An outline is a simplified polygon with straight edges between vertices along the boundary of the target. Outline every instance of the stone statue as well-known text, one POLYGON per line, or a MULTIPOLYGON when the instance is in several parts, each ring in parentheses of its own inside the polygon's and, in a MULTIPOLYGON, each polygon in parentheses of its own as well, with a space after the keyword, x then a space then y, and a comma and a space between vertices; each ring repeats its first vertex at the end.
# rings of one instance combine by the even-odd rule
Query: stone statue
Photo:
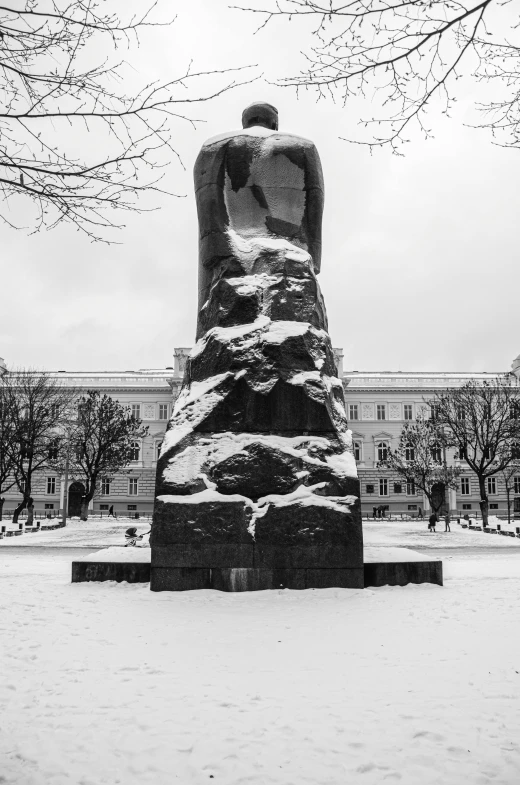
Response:
POLYGON ((321 227, 324 197, 321 163, 312 141, 278 131, 278 111, 267 103, 254 103, 243 112, 243 130, 217 136, 204 144, 196 162, 194 175, 199 223, 199 307, 196 345, 186 365, 183 385, 164 439, 157 470, 156 501, 152 531, 152 590, 212 587, 232 590, 284 586, 363 586, 362 538, 359 508, 359 485, 344 408, 343 394, 328 333, 325 307, 316 277, 321 264, 321 227))
MULTIPOLYGON (((320 159, 313 143, 300 137, 278 131, 278 112, 270 104, 258 103, 247 108, 242 115, 243 130, 220 135, 205 142, 196 162, 194 174, 199 224, 199 308, 203 309, 213 284, 232 270, 239 276, 273 271, 292 259, 309 261, 315 273, 319 273, 321 261, 321 229, 324 197, 323 180, 320 159)), ((202 309, 198 330, 199 336, 207 327, 202 309)))

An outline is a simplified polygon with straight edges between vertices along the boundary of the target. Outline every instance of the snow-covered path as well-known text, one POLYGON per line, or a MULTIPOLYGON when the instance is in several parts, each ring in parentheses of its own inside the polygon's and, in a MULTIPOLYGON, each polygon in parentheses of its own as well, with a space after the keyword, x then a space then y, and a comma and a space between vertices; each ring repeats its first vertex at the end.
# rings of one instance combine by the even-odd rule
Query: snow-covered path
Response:
POLYGON ((492 557, 449 561, 447 585, 364 590, 287 591, 229 595, 209 591, 153 595, 146 585, 70 583, 71 550, 0 548, 1 644, 0 663, 0 782, 15 785, 169 785, 174 782, 264 785, 349 785, 397 782, 407 785, 513 784, 520 781, 520 615, 517 610, 520 585, 520 554, 515 548, 492 557))

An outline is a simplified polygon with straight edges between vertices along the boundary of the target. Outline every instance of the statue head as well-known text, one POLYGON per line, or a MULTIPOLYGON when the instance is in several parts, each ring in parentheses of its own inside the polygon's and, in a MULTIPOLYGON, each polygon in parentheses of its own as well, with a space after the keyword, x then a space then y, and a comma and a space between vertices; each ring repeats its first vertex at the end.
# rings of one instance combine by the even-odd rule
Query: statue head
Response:
POLYGON ((242 124, 243 128, 249 128, 255 126, 262 126, 271 130, 278 130, 278 110, 273 106, 264 102, 256 102, 247 107, 242 114, 242 124))

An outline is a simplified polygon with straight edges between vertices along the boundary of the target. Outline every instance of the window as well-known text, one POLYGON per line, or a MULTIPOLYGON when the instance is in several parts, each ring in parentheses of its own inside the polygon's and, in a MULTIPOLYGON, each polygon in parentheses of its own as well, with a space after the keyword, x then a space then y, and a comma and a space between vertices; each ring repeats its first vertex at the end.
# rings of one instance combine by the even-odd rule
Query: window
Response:
POLYGON ((416 511, 417 509, 417 505, 415 504, 409 504, 407 507, 408 511, 416 511))
POLYGON ((511 419, 518 419, 520 415, 520 403, 518 402, 512 402, 510 405, 510 415, 511 419))
POLYGON ((483 407, 483 419, 487 420, 491 418, 491 408, 490 404, 485 404, 483 407))
POLYGON ((466 446, 460 446, 458 456, 460 460, 464 460, 466 455, 466 446))
POLYGON ((167 420, 168 418, 168 404, 159 404, 159 420, 167 420))
POLYGON ((19 486, 21 493, 25 493, 25 487, 26 483, 25 479, 21 479, 19 482, 19 486))
POLYGON ((359 414, 358 405, 356 404, 349 404, 349 420, 358 420, 359 418, 359 414))
POLYGON ((514 479, 514 492, 515 494, 519 494, 520 492, 520 476, 515 476, 514 479))
POLYGON ((386 442, 379 442, 377 445, 377 461, 386 461, 388 456, 388 446, 386 442))
POLYGON ((388 480, 385 478, 380 478, 379 481, 379 495, 382 496, 387 496, 388 494, 388 480))
POLYGON ((136 511, 137 509, 137 505, 133 504, 128 504, 127 506, 127 510, 130 511, 136 511))
POLYGON ((58 449, 57 445, 54 441, 49 447, 48 454, 48 459, 51 460, 57 460, 58 456, 58 449))
POLYGON ((402 493, 402 484, 400 483, 394 483, 393 490, 395 494, 399 494, 402 493))
POLYGON ((490 509, 498 510, 498 503, 490 503, 489 506, 490 509))
POLYGON ((102 478, 101 485, 101 495, 110 495, 110 480, 107 478, 102 478))
POLYGON ((353 442, 353 446, 354 456, 356 461, 360 461, 361 459, 361 446, 360 442, 356 441, 353 442))
POLYGON ((465 420, 465 409, 462 407, 458 407, 457 410, 457 420, 459 420, 460 421, 465 420))
POLYGON ((440 413, 440 405, 438 404, 431 404, 430 407, 430 419, 434 420, 434 421, 439 419, 440 413))
POLYGON ((410 404, 404 404, 404 420, 412 420, 413 418, 413 414, 412 405, 410 404))
POLYGON ((136 419, 140 419, 141 415, 141 408, 140 404, 132 404, 131 407, 131 412, 132 416, 136 419))
POLYGON ((384 404, 377 404, 377 420, 386 420, 386 405, 384 404))
POLYGON ((415 451, 413 445, 409 443, 409 444, 406 445, 405 450, 405 460, 408 461, 413 461, 415 458, 415 451))
POLYGON ((107 504, 100 504, 100 511, 109 511, 109 505, 107 504))
POLYGON ((415 495, 416 493, 415 483, 412 479, 411 481, 407 481, 407 489, 406 491, 407 495, 415 495))
POLYGON ((465 510, 470 510, 472 509, 472 505, 467 503, 463 503, 465 504, 462 504, 462 509, 465 510))
POLYGON ((520 459, 520 445, 517 443, 513 443, 512 448, 512 459, 516 460, 520 459))
POLYGON ((140 446, 139 442, 132 442, 130 447, 129 454, 129 460, 135 462, 135 461, 139 461, 140 457, 140 446))
POLYGON ((467 477, 462 477, 461 480, 461 494, 464 495, 469 495, 470 493, 470 479, 467 477))
POLYGON ((47 494, 55 494, 56 492, 56 478, 54 477, 47 477, 47 491, 46 489, 47 494))
POLYGON ((129 478, 129 495, 138 495, 138 478, 129 478))
POLYGON ((373 494, 374 492, 374 485, 372 484, 367 484, 366 487, 366 493, 369 494, 373 494))
POLYGON ((496 477, 488 477, 487 479, 488 493, 490 495, 496 495, 497 491, 496 481, 496 477))
POLYGON ((45 503, 44 507, 46 511, 47 510, 53 510, 54 508, 54 503, 45 503))
POLYGON ((159 460, 160 456, 160 452, 162 444, 162 442, 156 442, 156 460, 159 460))
POLYGON ((431 449, 431 455, 434 462, 440 464, 442 461, 442 453, 441 449, 439 445, 434 445, 431 449))

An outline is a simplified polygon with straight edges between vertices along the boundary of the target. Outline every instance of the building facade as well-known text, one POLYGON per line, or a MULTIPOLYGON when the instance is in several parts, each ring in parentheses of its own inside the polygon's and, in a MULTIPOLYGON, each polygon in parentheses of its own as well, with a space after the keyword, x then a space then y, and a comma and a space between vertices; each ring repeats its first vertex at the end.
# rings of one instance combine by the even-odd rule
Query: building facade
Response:
MULTIPOLYGON (((335 349, 338 371, 343 381, 348 421, 353 434, 354 450, 360 478, 362 513, 371 516, 378 508, 381 514, 405 514, 415 517, 426 514, 429 508, 427 500, 422 493, 387 470, 378 467, 378 462, 385 458, 385 451, 397 446, 403 425, 420 414, 428 416, 430 399, 440 391, 462 385, 471 380, 482 381, 502 375, 505 383, 518 385, 520 377, 520 357, 513 362, 512 373, 503 374, 374 372, 343 371, 341 350, 335 349)), ((93 513, 107 513, 111 505, 118 515, 151 514, 153 507, 156 464, 159 450, 174 401, 178 396, 190 348, 175 349, 173 366, 159 370, 83 373, 56 372, 52 374, 68 385, 85 390, 94 389, 102 391, 130 408, 148 427, 148 435, 134 446, 133 459, 125 470, 112 477, 104 477, 91 506, 93 513)), ((458 490, 449 490, 449 506, 452 513, 471 514, 479 511, 479 491, 476 477, 459 457, 456 449, 448 449, 446 457, 448 463, 460 465, 462 470, 458 490)), ((63 506, 65 492, 64 479, 50 469, 41 471, 34 485, 33 494, 37 514, 58 515, 63 506)), ((500 474, 490 479, 488 490, 491 513, 507 513, 506 490, 500 474)), ((16 505, 20 498, 18 490, 12 489, 5 496, 4 515, 8 514, 16 505)), ((520 508, 520 475, 514 479, 512 498, 520 508)), ((72 484, 79 481, 72 477, 69 483, 69 502, 73 504, 75 494, 81 494, 81 488, 72 484)))

